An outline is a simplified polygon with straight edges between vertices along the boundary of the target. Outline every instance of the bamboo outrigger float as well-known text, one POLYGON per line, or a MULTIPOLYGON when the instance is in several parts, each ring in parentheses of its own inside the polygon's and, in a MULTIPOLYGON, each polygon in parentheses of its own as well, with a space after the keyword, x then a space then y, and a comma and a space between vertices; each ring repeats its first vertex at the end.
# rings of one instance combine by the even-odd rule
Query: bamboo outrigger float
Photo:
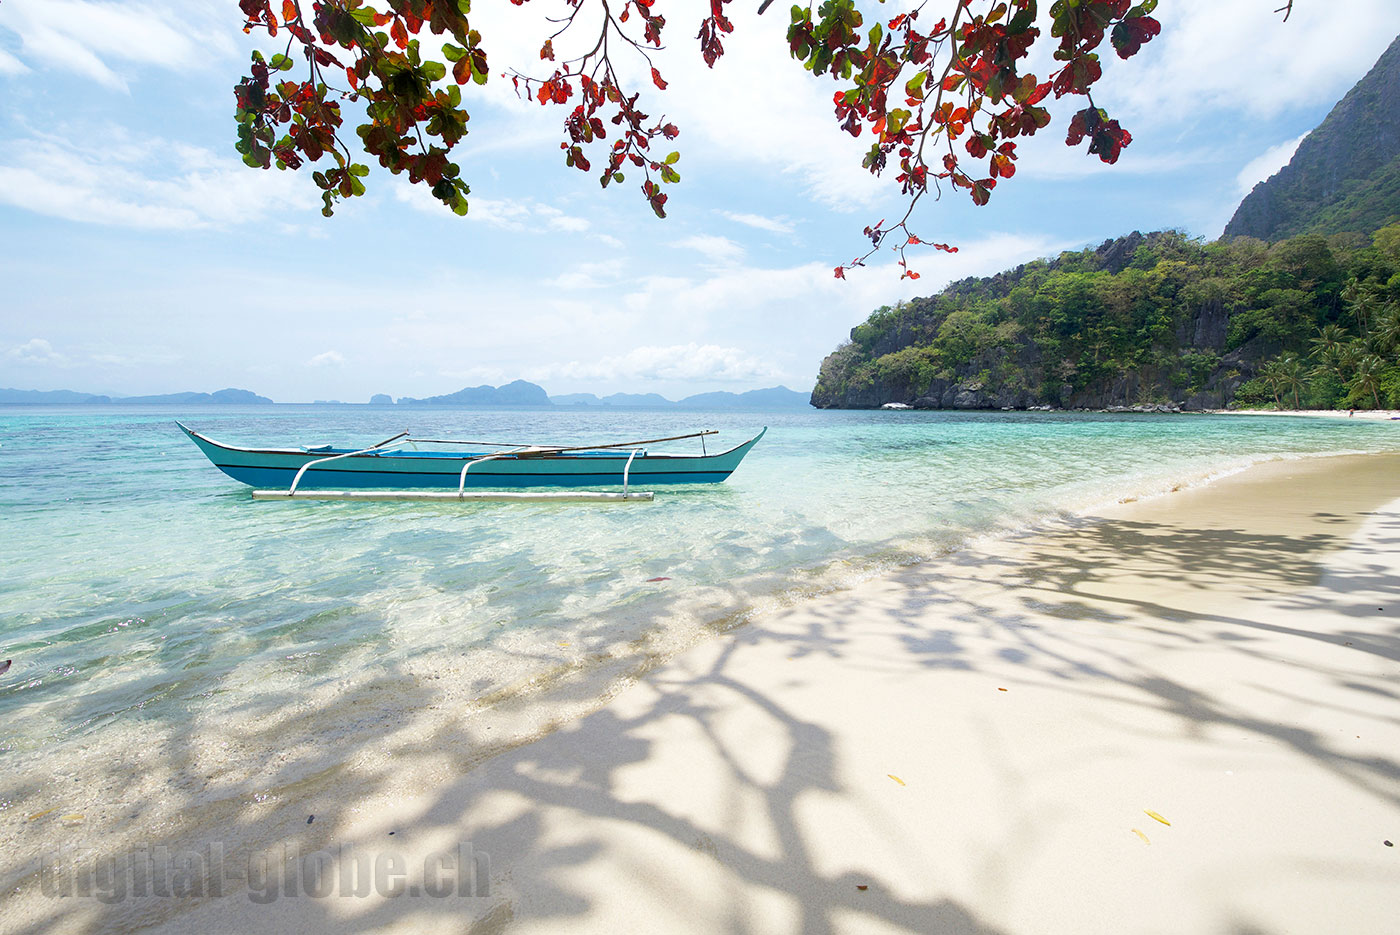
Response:
POLYGON ((612 502, 653 500, 653 492, 631 490, 632 481, 656 484, 719 483, 727 478, 767 430, 734 448, 712 455, 704 451, 704 437, 718 433, 712 430, 671 437, 589 446, 558 446, 416 438, 406 431, 363 449, 341 449, 327 445, 263 449, 239 447, 217 442, 176 422, 217 468, 232 478, 255 488, 251 496, 257 500, 311 499, 361 501, 410 500, 433 501, 529 501, 612 502), (699 437, 701 455, 652 453, 644 446, 699 437), (574 489, 547 491, 513 489, 540 487, 572 488, 620 484, 621 492, 574 489), (418 445, 469 446, 477 450, 421 450, 418 445))

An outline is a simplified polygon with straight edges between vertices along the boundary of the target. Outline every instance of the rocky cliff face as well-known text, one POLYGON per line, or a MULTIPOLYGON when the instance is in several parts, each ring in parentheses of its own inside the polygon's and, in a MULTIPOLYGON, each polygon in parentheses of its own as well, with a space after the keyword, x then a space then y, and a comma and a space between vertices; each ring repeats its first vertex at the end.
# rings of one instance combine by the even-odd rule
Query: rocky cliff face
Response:
POLYGON ((1350 230, 1368 232, 1386 223, 1389 217, 1400 213, 1400 187, 1391 182, 1400 172, 1400 105, 1400 39, 1395 40, 1368 74, 1336 105, 1323 122, 1302 141, 1289 164, 1250 192, 1224 230, 1224 237, 1247 236, 1273 241, 1310 231, 1333 233, 1350 230))

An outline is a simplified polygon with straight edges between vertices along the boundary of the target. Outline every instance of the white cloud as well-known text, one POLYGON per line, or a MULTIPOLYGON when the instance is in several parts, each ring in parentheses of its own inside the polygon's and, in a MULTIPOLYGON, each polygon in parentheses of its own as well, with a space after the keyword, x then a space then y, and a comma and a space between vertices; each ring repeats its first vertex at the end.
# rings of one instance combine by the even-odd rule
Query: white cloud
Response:
POLYGON ((1267 117, 1291 108, 1325 105, 1339 98, 1375 61, 1400 30, 1400 5, 1391 0, 1350 0, 1342 15, 1334 3, 1296 2, 1287 22, 1274 10, 1282 4, 1260 0, 1225 3, 1220 0, 1173 0, 1153 13, 1162 23, 1162 33, 1126 63, 1106 52, 1104 90, 1095 100, 1114 114, 1120 100, 1139 118, 1184 120, 1216 109, 1267 117))
POLYGON ((1159 176, 1204 165, 1218 159, 1218 154, 1195 148, 1172 147, 1168 152, 1155 153, 1143 148, 1143 144, 1136 142, 1124 149, 1116 163, 1107 165, 1098 156, 1087 153, 1087 142, 1074 147, 1065 145, 1065 128, 1057 121, 1033 137, 1017 140, 1017 175, 1003 184, 1014 187, 1021 179, 1075 180, 1096 176, 1117 177, 1135 175, 1159 176))
POLYGON ((0 74, 15 75, 24 74, 30 70, 23 62, 4 50, 0 48, 0 74))
POLYGON ((345 358, 342 354, 335 350, 328 350, 310 358, 307 362, 307 366, 316 367, 338 366, 345 364, 345 358))
POLYGON ((113 63, 126 63, 180 70, 196 67, 208 60, 210 48, 223 53, 233 48, 232 42, 221 33, 201 30, 190 24, 179 6, 138 3, 95 2, 91 0, 5 0, 0 26, 20 36, 22 54, 26 59, 66 70, 115 89, 126 90, 126 78, 113 63))
POLYGON ((539 205, 534 208, 535 215, 543 220, 545 225, 549 230, 565 232, 581 232, 587 230, 591 225, 589 221, 583 218, 567 215, 562 211, 551 206, 539 205))
POLYGON ((1288 164, 1302 141, 1309 134, 1305 133, 1296 138, 1279 144, 1270 148, 1244 166, 1237 176, 1238 189, 1241 194, 1248 194, 1256 184, 1267 179, 1288 164))
POLYGON ((742 259, 746 249, 740 244, 723 236, 699 234, 674 242, 673 246, 699 252, 712 262, 723 265, 733 264, 742 259))
MULTIPOLYGON (((547 231, 573 233, 589 230, 591 223, 586 219, 569 215, 554 206, 537 203, 529 199, 514 200, 485 198, 469 195, 467 220, 487 224, 507 230, 520 232, 529 231, 537 233, 547 231)), ((415 185, 404 179, 395 179, 392 188, 395 200, 425 213, 447 219, 456 218, 423 184, 415 185)))
MULTIPOLYGON (((832 93, 839 85, 828 77, 816 78, 786 54, 787 15, 758 16, 751 10, 728 10, 736 31, 723 39, 725 54, 712 69, 707 68, 690 43, 678 43, 660 68, 672 85, 656 102, 682 130, 682 144, 691 133, 703 136, 708 156, 724 154, 728 162, 742 166, 746 172, 775 169, 796 176, 809 198, 824 206, 843 211, 869 209, 892 185, 861 167, 861 158, 870 145, 870 137, 853 138, 840 129, 833 114, 832 93)), ((639 87, 647 86, 645 63, 628 62, 628 73, 639 87)))
POLYGON ((771 218, 756 214, 733 212, 721 210, 719 214, 729 220, 740 224, 774 233, 793 233, 794 227, 792 223, 780 218, 771 218))
POLYGON ((603 261, 579 263, 557 276, 545 281, 544 285, 551 289, 568 291, 600 288, 617 283, 626 264, 618 258, 603 261))
POLYGON ((7 163, 0 163, 0 201, 28 211, 75 221, 145 229, 186 229, 237 224, 313 205, 316 197, 305 181, 285 172, 251 170, 232 158, 219 157, 203 149, 156 139, 137 144, 130 142, 120 130, 109 130, 93 145, 83 147, 54 138, 17 140, 9 150, 7 163))
MULTIPOLYGON (((786 14, 757 16, 753 9, 726 9, 736 31, 723 37, 725 53, 712 70, 705 65, 693 41, 694 19, 688 16, 669 25, 666 36, 668 48, 651 56, 671 86, 663 93, 652 85, 649 62, 625 49, 616 52, 613 60, 626 90, 643 92, 641 106, 656 119, 663 115, 681 129, 680 141, 673 146, 687 155, 679 169, 683 176, 714 171, 709 165, 692 166, 701 150, 709 160, 721 160, 727 173, 737 164, 747 173, 759 168, 793 174, 814 201, 843 210, 868 207, 886 187, 861 167, 861 158, 870 138, 854 139, 840 130, 835 121, 831 93, 837 85, 829 78, 815 79, 787 54, 786 14)), ((548 73, 537 58, 541 39, 555 31, 543 17, 559 11, 538 3, 524 7, 484 4, 473 10, 473 23, 490 42, 492 65, 518 66, 533 74, 548 73)), ((511 126, 521 128, 520 140, 538 147, 538 142, 559 139, 565 107, 543 107, 515 99, 510 80, 493 80, 483 90, 483 97, 510 114, 511 126)), ((554 45, 561 59, 584 52, 598 38, 596 24, 581 21, 554 45)), ((472 141, 473 153, 488 151, 491 141, 472 141)), ((593 161, 605 159, 601 148, 593 161)))
POLYGON ((757 356, 738 348, 692 343, 681 345, 636 347, 625 355, 608 357, 588 362, 573 361, 539 369, 536 374, 538 379, 556 377, 579 380, 661 382, 685 381, 736 382, 740 383, 773 378, 779 372, 757 356))
POLYGON ((6 354, 6 358, 26 364, 63 364, 67 358, 63 355, 55 351, 49 341, 41 338, 34 338, 24 344, 9 349, 6 354))

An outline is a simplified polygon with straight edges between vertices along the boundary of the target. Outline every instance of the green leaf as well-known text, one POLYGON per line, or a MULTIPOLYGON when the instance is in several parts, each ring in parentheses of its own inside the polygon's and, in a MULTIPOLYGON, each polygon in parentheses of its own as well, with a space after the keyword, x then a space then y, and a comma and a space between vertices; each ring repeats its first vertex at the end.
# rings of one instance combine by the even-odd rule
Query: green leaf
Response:
POLYGON ((672 165, 678 161, 680 157, 680 152, 672 152, 665 158, 664 163, 668 165, 672 165))
POLYGON ((352 176, 361 177, 366 177, 369 173, 369 166, 362 164, 351 164, 348 170, 352 176))
POLYGON ((370 27, 374 26, 374 10, 364 7, 349 11, 349 15, 357 22, 363 26, 370 27))
POLYGON ((613 180, 618 183, 622 183, 624 180, 624 175, 620 172, 616 172, 613 176, 613 180))
POLYGON ((443 55, 451 62, 455 63, 468 54, 466 50, 450 43, 445 43, 442 48, 443 55))
POLYGON ((434 82, 442 80, 446 74, 446 67, 441 63, 434 61, 424 61, 421 66, 421 71, 425 78, 430 82, 434 82))
POLYGON ((269 64, 272 69, 280 71, 287 71, 294 67, 294 61, 286 55, 281 53, 275 53, 269 64))
POLYGON ((470 0, 456 0, 456 5, 459 12, 464 16, 470 14, 471 4, 470 0))

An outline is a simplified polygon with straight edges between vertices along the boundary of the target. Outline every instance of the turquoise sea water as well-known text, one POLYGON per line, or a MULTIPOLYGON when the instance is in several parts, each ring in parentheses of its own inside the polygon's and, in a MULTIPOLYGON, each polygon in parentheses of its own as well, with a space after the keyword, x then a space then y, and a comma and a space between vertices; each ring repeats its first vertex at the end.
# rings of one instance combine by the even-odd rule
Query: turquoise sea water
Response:
POLYGON ((831 412, 759 413, 396 410, 392 408, 283 406, 244 410, 0 409, 0 659, 15 660, 0 680, 0 812, 12 804, 7 786, 66 752, 89 762, 141 742, 163 743, 197 721, 207 735, 277 712, 330 706, 373 682, 392 706, 396 680, 447 679, 466 700, 534 688, 560 668, 686 645, 708 626, 956 547, 965 540, 1122 497, 1159 492, 1269 458, 1400 449, 1400 423, 1322 419, 1068 414, 831 412), (726 448, 770 425, 770 431, 727 484, 659 489, 655 503, 619 505, 259 503, 211 466, 172 424, 176 417, 224 442, 261 445, 372 443, 407 427, 426 436, 593 442, 662 436, 699 428, 719 428, 726 448))

